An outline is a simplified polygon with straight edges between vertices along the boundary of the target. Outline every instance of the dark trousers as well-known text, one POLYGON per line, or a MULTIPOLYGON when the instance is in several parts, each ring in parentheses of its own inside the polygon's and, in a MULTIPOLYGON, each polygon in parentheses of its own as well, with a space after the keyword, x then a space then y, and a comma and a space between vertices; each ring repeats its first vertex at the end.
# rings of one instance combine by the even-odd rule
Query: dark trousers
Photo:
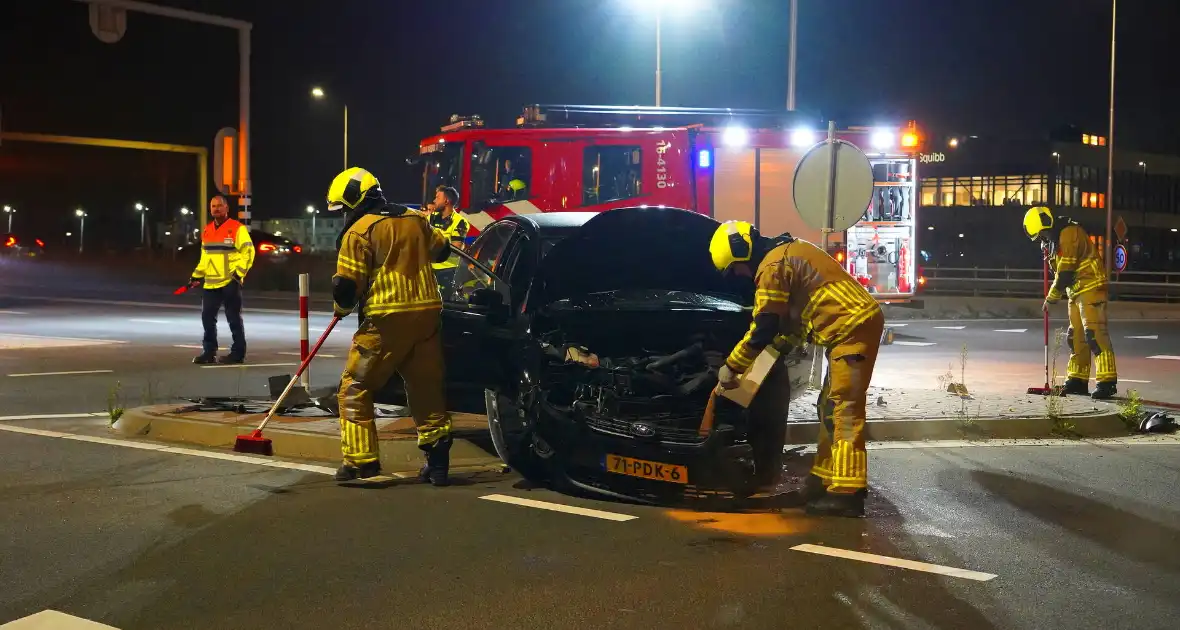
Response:
POLYGON ((202 323, 204 328, 203 353, 210 355, 216 354, 218 348, 217 333, 217 317, 219 311, 224 304, 225 313, 232 336, 230 355, 236 357, 245 357, 246 346, 243 321, 241 313, 242 308, 241 285, 236 281, 231 281, 228 285, 214 289, 204 289, 202 303, 202 323))

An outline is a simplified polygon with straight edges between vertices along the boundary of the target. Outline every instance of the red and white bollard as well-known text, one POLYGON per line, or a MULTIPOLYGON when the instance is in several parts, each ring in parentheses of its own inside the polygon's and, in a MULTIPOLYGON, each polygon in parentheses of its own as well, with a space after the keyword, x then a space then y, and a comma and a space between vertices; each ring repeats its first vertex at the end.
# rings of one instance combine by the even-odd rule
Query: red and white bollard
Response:
MULTIPOLYGON (((309 304, 310 282, 308 273, 302 273, 298 275, 299 291, 300 342, 300 358, 301 362, 305 361, 310 354, 309 333, 309 304)), ((301 385, 306 390, 310 391, 310 364, 301 375, 301 385)))

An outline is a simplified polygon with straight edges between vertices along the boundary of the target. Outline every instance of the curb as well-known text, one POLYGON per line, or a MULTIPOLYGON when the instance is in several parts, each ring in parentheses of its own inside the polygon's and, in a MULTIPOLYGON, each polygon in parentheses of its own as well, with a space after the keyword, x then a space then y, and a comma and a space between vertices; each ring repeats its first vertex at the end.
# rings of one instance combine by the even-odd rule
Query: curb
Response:
MULTIPOLYGON (((112 427, 115 432, 125 436, 217 448, 232 449, 238 435, 247 434, 257 428, 256 421, 215 422, 197 420, 154 411, 149 408, 128 409, 112 427)), ((272 442, 275 457, 337 462, 341 460, 339 436, 293 431, 277 427, 268 427, 264 433, 272 442)), ((479 466, 500 462, 485 432, 463 430, 454 432, 454 442, 451 452, 452 467, 479 466)), ((415 469, 421 465, 423 456, 414 439, 381 439, 380 452, 383 467, 390 470, 415 469)))
MULTIPOLYGON (((1012 418, 973 418, 971 422, 966 424, 956 418, 947 418, 916 420, 879 420, 866 422, 864 433, 866 442, 983 439, 1015 439, 1075 437, 1092 438, 1125 436, 1131 434, 1117 412, 1084 415, 1064 416, 1062 421, 1073 426, 1065 436, 1054 430, 1054 423, 1046 417, 1012 418)), ((787 427, 787 444, 815 443, 819 434, 819 421, 789 423, 787 427)))

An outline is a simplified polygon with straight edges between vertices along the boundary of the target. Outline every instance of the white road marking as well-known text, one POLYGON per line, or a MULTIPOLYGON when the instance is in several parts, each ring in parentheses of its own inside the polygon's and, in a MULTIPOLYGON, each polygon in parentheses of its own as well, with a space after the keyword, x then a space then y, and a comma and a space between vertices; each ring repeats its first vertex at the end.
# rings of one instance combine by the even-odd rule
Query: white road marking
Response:
POLYGON ((935 326, 934 328, 938 329, 957 330, 962 330, 966 328, 966 326, 935 326))
POLYGON ((28 313, 26 312, 10 310, 0 310, 0 315, 27 315, 28 313))
POLYGON ((101 417, 108 415, 104 412, 94 412, 90 413, 76 413, 54 414, 15 415, 7 416, 0 416, 0 422, 29 420, 52 419, 65 419, 78 418, 101 417))
POLYGON ((126 344, 127 341, 62 337, 41 336, 10 333, 0 333, 0 350, 19 349, 60 348, 103 345, 126 344))
MULTIPOLYGON (((1130 379, 1124 378, 1119 378, 1117 382, 1124 383, 1134 383, 1145 384, 1149 384, 1153 381, 1143 380, 1130 379)), ((1096 382, 1095 378, 1091 380, 1096 382)))
POLYGON ((888 323, 887 322, 886 327, 903 327, 908 325, 908 323, 888 323))
MULTIPOLYGON (((960 448, 982 448, 1024 446, 1043 446, 1066 447, 1108 445, 1130 446, 1153 445, 1180 445, 1180 436, 1166 435, 1140 435, 1111 438, 1079 439, 1061 439, 1057 438, 1039 439, 1035 438, 1015 439, 998 439, 977 441, 961 440, 947 440, 871 442, 867 444, 867 450, 898 450, 960 448)), ((814 444, 809 445, 788 445, 784 448, 804 447, 814 449, 814 444)))
MULTIPOLYGON (((321 353, 317 353, 316 358, 339 358, 337 355, 321 353)), ((294 356, 301 356, 299 352, 278 352, 277 354, 281 355, 294 356)))
POLYGON ((895 341, 891 344, 894 345, 912 346, 923 347, 927 346, 938 345, 934 342, 926 342, 904 341, 895 341))
POLYGON ((639 517, 631 515, 609 512, 561 504, 521 498, 505 495, 494 494, 478 497, 481 499, 527 507, 566 513, 619 522, 633 520, 639 517))
MULTIPOLYGON (((187 349, 204 350, 203 346, 199 345, 183 344, 176 344, 172 347, 179 348, 187 349)), ((218 350, 225 351, 229 348, 223 347, 219 347, 218 350)))
POLYGON ((1158 335, 1131 335, 1124 338, 1131 339, 1158 340, 1158 335))
POLYGON ((978 581, 988 581, 997 577, 997 575, 940 565, 836 548, 809 544, 801 544, 791 548, 792 550, 895 567, 978 581))
MULTIPOLYGON (((192 310, 199 311, 202 307, 198 303, 193 305, 169 303, 128 301, 90 299, 76 298, 62 298, 20 295, 15 295, 0 293, 0 297, 6 297, 55 303, 62 303, 91 304, 109 306, 124 306, 173 309, 192 310)), ((288 309, 273 309, 246 307, 241 310, 245 312, 268 313, 289 315, 298 313, 297 304, 297 296, 292 296, 289 300, 293 307, 288 309)), ((332 310, 326 311, 315 311, 310 314, 329 318, 333 315, 332 310)), ((264 296, 252 296, 251 299, 257 299, 286 300, 288 298, 275 298, 264 296)))
MULTIPOLYGON (((13 425, 0 424, 0 431, 56 438, 143 450, 184 455, 244 463, 267 467, 288 469, 328 475, 335 475, 335 469, 327 467, 231 453, 199 450, 153 443, 92 436, 45 430, 13 425)), ((66 417, 77 417, 77 415, 62 414, 47 417, 53 418, 66 417)))
POLYGON ((112 373, 114 371, 106 368, 101 370, 89 370, 67 371, 32 373, 14 373, 6 375, 9 377, 26 377, 49 376, 79 375, 112 373))
POLYGON ((168 320, 135 318, 132 318, 127 321, 141 323, 159 324, 166 325, 174 323, 168 320))
POLYGON ((1151 356, 1148 356, 1147 359, 1152 359, 1173 360, 1180 360, 1180 356, 1168 355, 1155 355, 1151 356))
POLYGON ((994 330, 994 332, 1009 333, 1024 333, 1028 331, 1025 327, 1020 329, 1000 329, 994 330))
POLYGON ((301 365, 298 363, 271 363, 269 364, 237 364, 215 365, 201 365, 200 368, 205 369, 238 368, 274 367, 293 366, 301 365))
POLYGON ((0 625, 0 630, 119 630, 118 628, 49 609, 40 612, 0 625))

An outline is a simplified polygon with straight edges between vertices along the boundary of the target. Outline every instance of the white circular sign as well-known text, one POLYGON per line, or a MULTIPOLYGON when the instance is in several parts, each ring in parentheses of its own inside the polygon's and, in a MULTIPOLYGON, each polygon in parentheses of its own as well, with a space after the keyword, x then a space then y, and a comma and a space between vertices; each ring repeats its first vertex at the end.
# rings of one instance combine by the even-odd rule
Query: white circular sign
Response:
POLYGON ((793 198, 799 215, 809 227, 822 230, 828 228, 836 232, 842 232, 851 227, 862 218, 872 199, 874 182, 871 164, 867 156, 856 146, 843 140, 825 141, 808 150, 795 169, 793 188, 793 198), (831 180, 831 165, 833 150, 835 154, 835 178, 833 208, 830 226, 828 224, 828 199, 831 180))

